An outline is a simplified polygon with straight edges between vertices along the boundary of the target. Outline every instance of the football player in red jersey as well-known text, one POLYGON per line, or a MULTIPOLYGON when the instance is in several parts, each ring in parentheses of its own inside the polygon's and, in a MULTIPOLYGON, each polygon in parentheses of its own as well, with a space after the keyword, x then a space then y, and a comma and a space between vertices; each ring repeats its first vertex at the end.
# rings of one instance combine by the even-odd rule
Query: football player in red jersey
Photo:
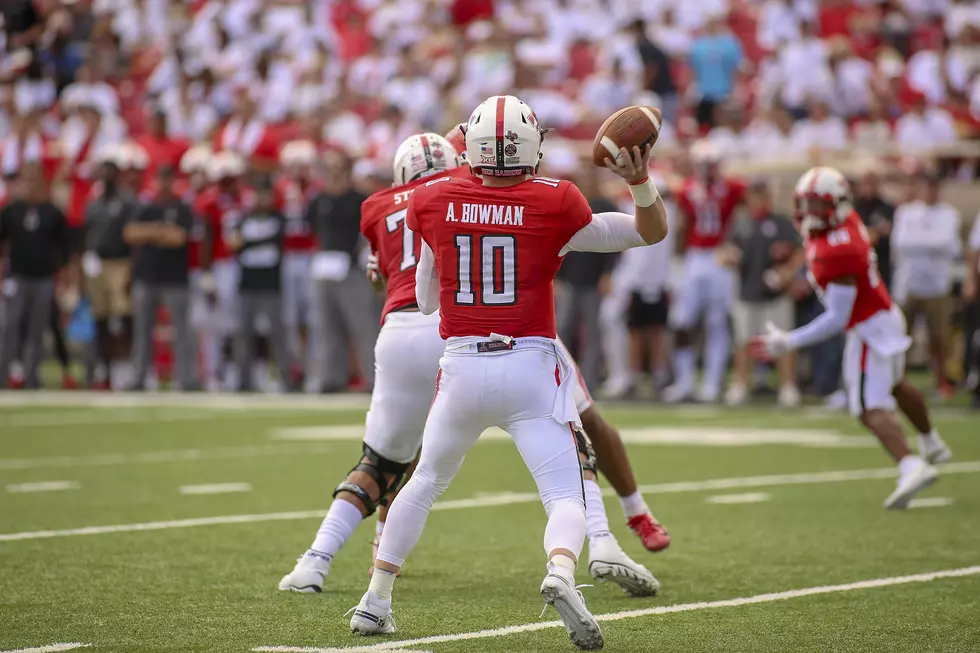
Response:
POLYGON ((624 152, 624 167, 608 166, 630 182, 637 215, 603 214, 594 217, 581 191, 567 182, 536 176, 543 133, 532 110, 515 96, 495 96, 478 105, 466 126, 467 159, 484 184, 446 176, 422 184, 410 197, 406 226, 423 240, 416 272, 416 300, 424 315, 440 309, 440 334, 447 340, 416 472, 392 504, 378 550, 372 582, 351 617, 350 630, 364 635, 395 632, 390 598, 396 575, 421 534, 428 512, 458 471, 466 453, 485 428, 496 425, 510 433, 537 484, 548 518, 543 541, 549 567, 539 590, 547 603, 556 608, 575 646, 588 650, 601 648, 604 638, 575 586, 574 571, 585 540, 586 516, 582 473, 573 426, 577 420, 572 389, 573 368, 556 345, 553 281, 564 254, 571 250, 616 251, 658 242, 666 236, 667 224, 662 202, 647 174, 649 151, 624 152))
POLYGON ((740 181, 723 177, 720 172, 720 153, 710 142, 702 140, 692 145, 690 154, 697 173, 685 183, 677 199, 685 235, 677 240, 686 243, 683 284, 671 306, 669 321, 675 333, 674 363, 675 383, 664 390, 663 397, 666 402, 674 403, 690 399, 694 394, 696 357, 692 346, 691 331, 703 318, 705 330, 704 376, 696 397, 700 401, 714 404, 719 398, 731 348, 729 316, 734 294, 735 274, 716 258, 717 249, 724 242, 736 208, 743 202, 746 186, 740 181))
POLYGON ((930 464, 948 460, 952 454, 932 425, 921 393, 905 379, 905 353, 910 345, 905 320, 880 279, 875 251, 860 217, 854 212, 849 186, 841 173, 830 167, 816 167, 806 172, 795 187, 795 216, 804 237, 810 280, 827 310, 807 325, 789 332, 771 329, 769 333, 750 342, 750 352, 758 358, 769 358, 810 346, 842 331, 847 331, 843 373, 851 411, 875 435, 898 464, 899 477, 896 490, 884 501, 885 508, 904 509, 917 492, 934 483, 938 471, 930 464), (902 427, 895 414, 896 405, 920 432, 918 456, 911 453, 902 427))
POLYGON ((245 162, 240 156, 229 150, 211 155, 208 166, 208 177, 213 185, 199 195, 194 207, 195 212, 203 219, 209 251, 203 252, 200 261, 202 270, 201 287, 212 307, 206 331, 204 351, 205 383, 209 390, 219 387, 218 376, 224 365, 225 371, 224 387, 230 391, 237 389, 238 380, 230 363, 230 339, 236 331, 238 314, 237 299, 240 271, 233 253, 225 241, 235 230, 249 202, 249 193, 245 192, 242 179, 245 173, 245 162))
MULTIPOLYGON (((372 247, 372 280, 387 292, 376 350, 377 376, 367 419, 363 458, 334 493, 334 502, 309 550, 299 558, 293 570, 280 581, 279 589, 307 593, 321 591, 334 557, 362 519, 379 510, 375 545, 383 532, 388 506, 418 453, 444 344, 439 334, 439 314, 424 315, 418 311, 415 289, 415 272, 422 240, 404 225, 409 196, 419 185, 442 172, 454 173, 458 165, 458 154, 444 138, 428 133, 410 137, 398 147, 394 161, 394 185, 369 197, 362 206, 362 231, 372 247)), ((587 532, 590 542, 590 572, 596 578, 612 580, 633 596, 654 595, 660 585, 647 569, 625 555, 610 531, 599 489, 594 480, 595 458, 585 437, 579 443, 590 501, 587 506, 587 532)))
POLYGON ((306 139, 288 142, 280 152, 280 162, 284 173, 277 179, 275 188, 277 203, 286 220, 286 229, 282 267, 284 326, 287 331, 287 342, 297 360, 304 360, 304 347, 310 322, 313 287, 310 272, 311 257, 316 248, 316 239, 306 218, 306 212, 311 200, 321 190, 313 172, 318 156, 315 143, 306 139))
MULTIPOLYGON (((653 516, 638 488, 625 446, 617 429, 604 419, 594 402, 576 363, 559 338, 558 343, 566 357, 575 368, 575 402, 584 431, 591 443, 595 460, 583 460, 585 481, 595 481, 594 466, 603 474, 617 492, 628 526, 640 539, 646 549, 652 552, 658 552, 667 548, 671 540, 666 528, 653 516)), ((455 127, 446 134, 446 139, 459 152, 465 151, 465 123, 455 127)), ((479 178, 473 175, 466 162, 450 174, 470 179, 479 184, 479 178)), ((590 558, 594 550, 590 545, 590 558)))

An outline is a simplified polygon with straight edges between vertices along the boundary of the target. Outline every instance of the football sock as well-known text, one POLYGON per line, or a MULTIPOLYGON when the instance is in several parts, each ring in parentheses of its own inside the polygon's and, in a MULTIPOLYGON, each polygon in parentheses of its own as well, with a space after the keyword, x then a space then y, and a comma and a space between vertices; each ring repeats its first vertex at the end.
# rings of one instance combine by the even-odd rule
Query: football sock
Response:
POLYGON ((898 467, 900 475, 905 475, 912 471, 924 463, 924 461, 921 457, 912 454, 908 454, 901 459, 898 463, 898 467))
POLYGON ((586 517, 586 535, 590 541, 594 538, 610 536, 608 521, 600 489, 595 480, 584 480, 586 507, 585 511, 586 517))
POLYGON ((371 578, 368 590, 383 600, 391 601, 393 585, 397 575, 389 571, 378 569, 376 568, 371 578))
POLYGON ((568 556, 561 554, 557 554, 550 559, 547 566, 549 571, 553 572, 558 571, 559 573, 564 572, 570 575, 574 573, 576 566, 575 562, 568 556))
POLYGON ((939 437, 939 435, 935 428, 933 428, 927 433, 923 433, 920 435, 924 438, 932 440, 937 440, 939 437))
POLYGON ((325 555, 332 557, 337 554, 363 519, 361 512, 355 505, 343 500, 334 500, 316 535, 314 542, 310 548, 325 555))
POLYGON ((674 355, 674 365, 676 377, 676 382, 681 386, 689 388, 693 386, 695 371, 695 355, 692 347, 675 348, 674 355))
POLYGON ((637 490, 633 494, 619 498, 623 511, 627 519, 650 512, 650 511, 641 493, 637 490))
POLYGON ((730 337, 727 312, 709 310, 706 320, 705 349, 704 356, 704 377, 702 381, 703 386, 716 392, 720 389, 727 370, 730 346, 730 337))
POLYGON ((580 502, 568 498, 556 500, 551 506, 544 534, 544 548, 548 556, 557 549, 566 549, 578 558, 584 545, 586 529, 586 519, 584 507, 580 502))

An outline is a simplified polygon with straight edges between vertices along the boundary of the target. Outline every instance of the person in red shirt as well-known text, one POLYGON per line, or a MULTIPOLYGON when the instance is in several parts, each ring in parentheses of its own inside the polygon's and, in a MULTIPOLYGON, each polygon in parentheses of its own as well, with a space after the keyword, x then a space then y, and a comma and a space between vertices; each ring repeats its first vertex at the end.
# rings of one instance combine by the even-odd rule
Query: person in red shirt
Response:
POLYGON ((237 371, 230 362, 231 338, 236 332, 238 312, 237 298, 240 270, 234 255, 227 241, 234 233, 252 199, 251 194, 244 185, 245 164, 242 158, 232 151, 214 153, 208 164, 208 178, 213 185, 199 195, 193 209, 203 220, 207 250, 202 250, 199 260, 201 267, 200 285, 211 308, 207 322, 204 351, 205 383, 209 389, 217 389, 219 372, 224 369, 223 387, 230 391, 238 388, 237 371))
POLYGON ((896 489, 883 504, 890 509, 905 509, 917 492, 936 482, 937 472, 931 463, 947 461, 952 453, 934 429, 921 394, 905 377, 905 353, 910 345, 905 320, 881 280, 875 252, 863 222, 854 210, 849 186, 840 171, 827 167, 817 167, 806 172, 797 184, 795 191, 796 219, 804 236, 809 278, 827 311, 806 325, 786 333, 771 327, 769 333, 750 342, 750 352, 757 358, 768 359, 815 344, 843 331, 847 332, 843 374, 851 411, 874 434, 897 463, 899 475, 896 489), (895 414, 897 406, 919 431, 919 455, 912 455, 900 423, 895 414))
MULTIPOLYGON (((588 491, 595 482, 595 467, 603 474, 616 491, 623 510, 627 525, 640 539, 646 549, 652 552, 658 552, 667 548, 671 541, 668 531, 653 515, 638 488, 630 461, 620 434, 617 429, 604 418, 594 401, 576 363, 558 338, 564 354, 575 368, 574 382, 574 395, 576 407, 588 442, 582 448, 595 451, 594 462, 583 458, 584 478, 588 491)), ((465 123, 452 128, 445 137, 458 152, 465 152, 465 123)), ((462 165, 450 171, 450 175, 468 179, 480 185, 480 178, 473 175, 468 164, 464 160, 462 165)), ((595 553, 590 545, 590 558, 595 553)), ((599 491, 597 483, 594 490, 599 491)))
POLYGON ((216 133, 214 141, 214 151, 231 151, 243 158, 249 168, 262 172, 271 172, 278 165, 279 143, 275 133, 262 119, 257 110, 255 100, 250 94, 248 87, 239 87, 236 91, 235 106, 231 117, 216 133))
POLYGON ((315 143, 307 139, 286 143, 280 154, 280 162, 283 172, 276 181, 275 190, 277 207, 286 219, 284 250, 282 269, 284 325, 287 331, 287 339, 295 360, 306 360, 304 349, 311 320, 313 289, 310 273, 311 258, 316 249, 316 239, 306 218, 307 210, 312 200, 321 189, 314 173, 318 155, 315 143))
POLYGON ((157 169, 164 164, 175 170, 179 168, 182 157, 189 147, 189 143, 184 139, 170 137, 168 133, 166 115, 162 110, 156 109, 151 114, 147 123, 147 133, 139 137, 136 141, 147 154, 147 165, 144 175, 143 187, 147 188, 152 186, 157 178, 157 169))
POLYGON ((557 347, 553 289, 553 281, 565 253, 573 250, 618 251, 663 240, 667 229, 663 204, 647 174, 649 151, 624 152, 624 167, 607 166, 631 183, 637 215, 609 214, 594 217, 584 196, 569 182, 536 176, 544 133, 530 107, 514 96, 495 96, 478 105, 467 124, 467 159, 484 184, 480 187, 463 178, 440 177, 424 183, 410 196, 405 225, 423 239, 416 272, 416 300, 423 315, 440 309, 440 334, 447 341, 423 438, 423 447, 416 472, 392 504, 379 545, 371 585, 352 614, 350 630, 365 635, 395 632, 391 611, 391 592, 396 576, 421 534, 429 509, 454 478, 467 451, 487 427, 498 426, 510 432, 538 486, 549 519, 543 542, 550 562, 540 593, 558 611, 574 644, 586 650, 603 646, 601 631, 575 588, 574 572, 586 533, 585 502, 574 425, 577 420, 572 389, 572 367, 557 347))
POLYGON ((703 140, 692 145, 690 154, 697 173, 685 182, 678 198, 683 233, 676 241, 685 245, 684 278, 676 300, 672 302, 669 322, 675 333, 674 365, 675 383, 664 390, 663 398, 668 404, 689 400, 694 393, 696 365, 691 332, 703 318, 705 326, 705 370, 697 397, 701 402, 714 403, 719 399, 731 347, 731 337, 728 319, 734 296, 734 273, 717 259, 717 251, 725 240, 736 210, 743 202, 747 186, 739 180, 722 177, 720 170, 720 152, 709 141, 703 140))

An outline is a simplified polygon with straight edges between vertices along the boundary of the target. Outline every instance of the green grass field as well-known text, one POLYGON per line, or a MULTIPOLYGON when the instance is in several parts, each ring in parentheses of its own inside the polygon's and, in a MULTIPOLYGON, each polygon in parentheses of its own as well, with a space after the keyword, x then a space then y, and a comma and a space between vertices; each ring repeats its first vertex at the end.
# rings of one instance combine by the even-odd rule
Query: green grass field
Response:
MULTIPOLYGON (((279 593, 276 584, 310 543, 335 485, 357 459, 364 407, 357 399, 331 407, 321 399, 247 400, 226 407, 201 396, 182 404, 166 398, 104 397, 132 404, 112 407, 84 399, 71 405, 20 403, 20 395, 6 395, 0 410, 0 652, 76 642, 100 652, 200 651, 219 652, 326 650, 332 651, 537 652, 574 650, 552 611, 539 620, 544 515, 529 475, 511 443, 488 437, 477 445, 437 509, 395 588, 395 615, 400 631, 390 638, 351 637, 344 614, 366 589, 374 524, 364 524, 337 559, 322 595, 279 593), (186 493, 214 484, 229 484, 222 493, 186 493)), ((608 652, 980 652, 980 417, 951 409, 936 420, 955 457, 920 509, 887 513, 880 504, 894 486, 886 454, 846 415, 758 408, 732 411, 609 406, 603 411, 623 432, 648 502, 673 535, 673 545, 662 554, 649 555, 623 526, 616 498, 606 498, 615 533, 628 553, 651 568, 663 584, 660 597, 633 600, 608 583, 583 590, 589 606, 603 621, 608 652), (744 503, 717 502, 716 496, 745 494, 744 503), (824 586, 825 590, 738 600, 824 586), (954 570, 953 575, 903 577, 954 570)))

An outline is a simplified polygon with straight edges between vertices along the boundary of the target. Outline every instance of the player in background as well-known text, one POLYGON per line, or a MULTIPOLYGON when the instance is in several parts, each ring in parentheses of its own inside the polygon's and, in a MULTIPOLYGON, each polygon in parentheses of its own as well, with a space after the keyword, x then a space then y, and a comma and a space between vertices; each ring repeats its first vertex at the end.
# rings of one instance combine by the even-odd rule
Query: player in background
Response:
POLYGON ((194 210, 202 218, 206 233, 205 238, 210 247, 199 259, 202 271, 200 285, 210 308, 204 348, 205 385, 210 391, 222 386, 229 391, 237 389, 239 379, 231 358, 231 338, 236 332, 238 312, 237 301, 240 271, 234 255, 225 240, 233 234, 250 202, 250 195, 244 185, 245 163, 239 155, 227 150, 211 155, 208 166, 208 178, 212 185, 198 196, 194 210))
MULTIPOLYGON (((404 226, 409 196, 420 184, 438 174, 457 169, 459 158, 454 148, 440 136, 428 133, 410 137, 398 147, 394 161, 393 186, 369 197, 362 207, 362 231, 371 246, 373 260, 369 265, 369 279, 387 294, 382 316, 382 327, 375 349, 377 378, 367 419, 363 458, 335 490, 333 503, 310 548, 300 557, 293 571, 281 580, 279 589, 308 593, 321 591, 333 559, 362 520, 378 510, 375 546, 383 533, 388 507, 417 457, 445 343, 439 335, 439 312, 427 316, 419 312, 415 292, 415 272, 422 239, 404 226)), ((595 479, 595 457, 584 437, 578 444, 590 500, 587 506, 587 533, 590 543, 590 571, 595 578, 612 580, 634 596, 655 594, 660 585, 650 572, 627 557, 609 530, 604 505, 595 479)))
MULTIPOLYGON (((206 330, 209 310, 207 300, 201 286, 202 270, 202 258, 206 252, 210 252, 210 247, 206 240, 207 231, 202 217, 195 209, 199 196, 207 189, 209 182, 207 171, 212 152, 208 145, 196 145, 188 149, 181 158, 179 165, 182 178, 177 181, 176 194, 192 209, 193 225, 188 235, 189 301, 189 318, 192 329, 198 335, 206 330)), ((199 341, 197 351, 201 351, 204 343, 199 341)), ((206 266, 210 269, 210 260, 206 266)))
POLYGON ((287 341, 295 360, 305 360, 304 351, 310 322, 312 295, 312 282, 310 274, 311 257, 316 248, 316 239, 306 218, 306 211, 312 199, 320 190, 314 172, 318 156, 316 145, 310 140, 296 140, 283 145, 279 158, 283 173, 278 178, 275 186, 277 206, 286 219, 285 249, 282 267, 284 324, 287 331, 287 341))
POLYGON ((692 144, 690 155, 696 171, 694 176, 686 181, 678 197, 682 235, 677 238, 677 243, 686 243, 683 282, 669 315, 669 323, 675 333, 674 362, 675 382, 664 390, 663 397, 668 404, 687 400, 694 396, 696 357, 692 344, 692 331, 703 319, 705 327, 704 375, 696 399, 706 403, 718 402, 727 368, 731 345, 729 317, 734 295, 735 281, 734 271, 720 264, 715 252, 724 242, 736 208, 743 202, 747 187, 741 182, 723 177, 720 171, 720 151, 706 139, 692 144))
POLYGON ((885 501, 884 506, 891 509, 905 509, 916 493, 937 480, 937 470, 930 464, 950 460, 951 452, 933 427, 921 393, 905 378, 905 353, 910 345, 905 319, 880 279, 875 252, 863 223, 854 210, 849 186, 841 173, 830 167, 817 167, 805 172, 795 187, 795 218, 803 236, 811 283, 826 308, 825 312, 808 324, 787 333, 774 329, 750 342, 750 351, 755 357, 767 359, 810 346, 842 331, 846 331, 843 375, 851 411, 879 440, 898 465, 899 476, 896 489, 885 501), (919 431, 918 456, 911 453, 901 425, 895 414, 896 405, 919 431))
MULTIPOLYGON (((626 449, 618 430, 605 420, 592 398, 588 388, 575 362, 559 338, 558 341, 564 354, 575 369, 575 403, 581 419, 581 423, 595 453, 594 465, 610 483, 616 492, 628 526, 639 538, 647 550, 658 553, 670 545, 670 537, 667 530, 653 515, 638 488, 626 449)), ((464 123, 447 132, 446 138, 458 152, 465 152, 464 123)), ((479 178, 473 176, 465 159, 454 174, 479 182, 479 178)), ((594 481, 594 471, 585 470, 585 479, 594 481)))
POLYGON ((647 175, 649 151, 624 152, 624 167, 615 170, 631 184, 637 215, 609 214, 594 216, 581 192, 569 182, 534 176, 539 164, 543 133, 532 110, 515 96, 495 96, 483 102, 471 115, 466 132, 467 158, 484 185, 453 177, 435 178, 413 191, 405 224, 423 239, 416 275, 416 297, 420 310, 427 315, 441 308, 440 333, 447 341, 436 384, 436 392, 425 426, 421 455, 415 473, 392 504, 380 544, 371 583, 351 617, 350 630, 364 635, 395 632, 390 598, 396 575, 420 536, 430 509, 458 471, 466 453, 486 427, 497 426, 510 433, 537 484, 548 518, 543 541, 549 567, 539 590, 547 603, 556 608, 575 646, 591 651, 604 645, 601 631, 575 587, 574 572, 584 543, 587 524, 582 473, 574 427, 577 421, 572 388, 573 369, 556 344, 553 281, 565 253, 572 250, 616 251, 660 241, 666 236, 666 217, 658 195, 647 175))

